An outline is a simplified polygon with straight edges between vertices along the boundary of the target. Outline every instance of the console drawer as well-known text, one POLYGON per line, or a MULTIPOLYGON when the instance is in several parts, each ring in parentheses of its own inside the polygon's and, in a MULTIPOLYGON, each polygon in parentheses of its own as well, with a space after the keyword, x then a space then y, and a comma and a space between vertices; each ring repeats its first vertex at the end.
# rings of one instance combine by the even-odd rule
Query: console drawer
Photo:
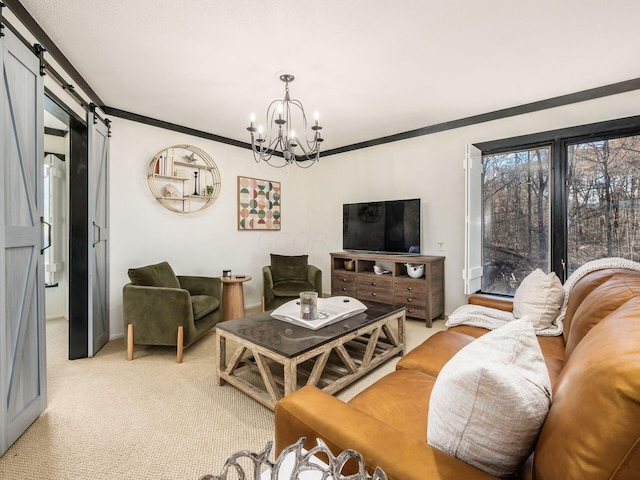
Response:
POLYGON ((399 304, 409 306, 413 305, 422 307, 426 306, 426 298, 424 294, 418 294, 413 292, 407 291, 395 291, 395 304, 399 304))
POLYGON ((407 317, 416 318, 424 320, 427 320, 427 314, 426 309, 422 307, 410 306, 405 306, 406 310, 406 315, 407 317))
POLYGON ((356 297, 356 274, 352 272, 342 271, 334 271, 331 283, 331 294, 335 296, 341 295, 342 296, 356 297))
POLYGON ((356 282, 356 274, 352 273, 339 272, 332 275, 332 286, 336 286, 351 285, 355 288, 356 282))
POLYGON ((377 288, 373 286, 362 286, 361 287, 359 283, 357 291, 357 298, 364 300, 376 301, 377 302, 389 304, 393 304, 393 292, 388 288, 377 288))
POLYGON ((395 287, 396 293, 403 292, 411 292, 424 294, 427 290, 427 283, 423 280, 401 279, 397 278, 395 282, 395 287))
POLYGON ((387 275, 368 275, 359 275, 357 282, 358 289, 363 288, 375 288, 392 289, 393 281, 392 277, 387 275))
POLYGON ((331 292, 332 296, 345 296, 356 297, 356 289, 355 284, 343 283, 345 284, 332 284, 332 288, 331 292))

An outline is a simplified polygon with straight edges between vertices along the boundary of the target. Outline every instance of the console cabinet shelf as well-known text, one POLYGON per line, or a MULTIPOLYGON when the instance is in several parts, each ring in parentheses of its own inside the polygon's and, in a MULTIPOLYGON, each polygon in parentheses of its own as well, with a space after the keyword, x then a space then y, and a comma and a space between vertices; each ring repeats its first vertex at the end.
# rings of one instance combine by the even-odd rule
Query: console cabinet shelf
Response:
POLYGON ((351 296, 361 300, 366 300, 406 307, 406 317, 425 320, 426 326, 431 327, 433 319, 444 316, 444 257, 438 256, 373 254, 346 252, 331 253, 331 294, 351 296), (423 265, 424 270, 421 277, 413 278, 408 275, 406 264, 414 265, 423 265), (378 274, 373 270, 376 265, 386 273, 378 274))

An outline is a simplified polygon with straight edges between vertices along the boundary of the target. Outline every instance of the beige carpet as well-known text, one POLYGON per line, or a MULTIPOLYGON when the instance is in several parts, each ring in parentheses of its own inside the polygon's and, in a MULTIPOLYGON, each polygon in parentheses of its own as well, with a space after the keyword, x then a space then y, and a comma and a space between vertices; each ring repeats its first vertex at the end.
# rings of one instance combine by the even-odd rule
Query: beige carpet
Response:
MULTIPOLYGON (((219 386, 215 383, 214 362, 215 345, 213 332, 186 350, 183 364, 175 363, 175 349, 160 347, 136 347, 134 362, 127 361, 124 339, 111 341, 92 359, 67 361, 67 341, 68 323, 64 318, 47 321, 48 407, 40 417, 0 459, 0 478, 9 480, 54 479, 196 479, 207 473, 218 474, 224 462, 232 452, 244 449, 259 451, 273 436, 273 412, 229 385, 219 386)), ((424 323, 409 320, 407 328, 408 348, 413 348, 435 332, 444 329, 444 320, 434 321, 434 328, 425 328, 424 323)), ((394 369, 395 358, 337 395, 340 399, 349 399, 378 378, 394 369)))

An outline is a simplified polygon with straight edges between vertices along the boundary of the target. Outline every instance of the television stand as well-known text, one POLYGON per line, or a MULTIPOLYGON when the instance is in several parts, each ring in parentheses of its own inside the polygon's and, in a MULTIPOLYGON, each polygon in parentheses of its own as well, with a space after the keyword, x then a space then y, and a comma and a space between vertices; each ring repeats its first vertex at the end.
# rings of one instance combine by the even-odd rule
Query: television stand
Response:
POLYGON ((445 257, 414 254, 386 254, 355 252, 331 252, 331 294, 351 296, 363 301, 371 301, 405 307, 407 317, 425 320, 426 326, 431 327, 433 319, 444 317, 444 263, 445 257), (406 263, 413 265, 424 265, 424 272, 420 278, 412 278, 407 273, 406 263), (374 265, 380 265, 390 273, 376 274, 373 269, 374 265))

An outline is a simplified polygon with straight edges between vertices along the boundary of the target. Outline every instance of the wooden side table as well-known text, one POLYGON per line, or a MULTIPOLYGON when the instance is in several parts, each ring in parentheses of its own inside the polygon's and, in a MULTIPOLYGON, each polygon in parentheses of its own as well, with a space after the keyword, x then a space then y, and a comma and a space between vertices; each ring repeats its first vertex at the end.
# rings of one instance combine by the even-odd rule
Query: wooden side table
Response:
POLYGON ((221 277, 221 281, 223 285, 222 304, 222 321, 230 320, 237 318, 241 318, 245 316, 243 283, 252 279, 252 276, 237 276, 236 275, 229 277, 221 277))

